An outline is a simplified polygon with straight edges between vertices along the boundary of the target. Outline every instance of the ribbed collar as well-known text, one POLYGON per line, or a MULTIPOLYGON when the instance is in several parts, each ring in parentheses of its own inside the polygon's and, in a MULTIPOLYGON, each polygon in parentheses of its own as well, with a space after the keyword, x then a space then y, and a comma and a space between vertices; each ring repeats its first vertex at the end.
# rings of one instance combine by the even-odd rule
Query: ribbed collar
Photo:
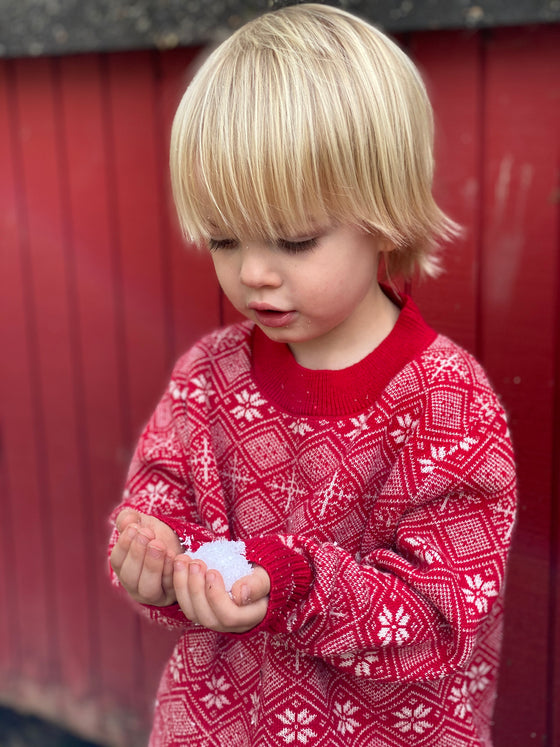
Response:
POLYGON ((297 363, 288 345, 271 341, 256 325, 252 334, 252 349, 253 373, 257 384, 264 395, 284 410, 298 416, 345 416, 358 414, 372 405, 395 375, 408 363, 414 359, 434 341, 436 334, 423 320, 417 307, 408 295, 399 300, 384 286, 384 290, 401 309, 396 324, 391 332, 366 358, 347 368, 340 370, 309 370, 297 363))

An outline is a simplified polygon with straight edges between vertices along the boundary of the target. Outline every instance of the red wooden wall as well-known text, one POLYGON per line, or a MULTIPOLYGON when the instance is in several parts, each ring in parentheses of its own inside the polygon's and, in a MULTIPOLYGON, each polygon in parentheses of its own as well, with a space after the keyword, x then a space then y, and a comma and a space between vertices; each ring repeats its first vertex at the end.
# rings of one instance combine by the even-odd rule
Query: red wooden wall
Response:
MULTIPOLYGON (((108 586, 105 563, 108 513, 117 501, 135 438, 163 389, 173 359, 204 332, 227 320, 207 258, 183 249, 175 225, 167 184, 167 141, 170 122, 194 51, 181 50, 0 61, 0 298, 1 340, 0 701, 45 714, 109 745, 143 745, 159 673, 174 638, 144 623, 108 586)), ((444 207, 467 228, 465 238, 447 252, 445 276, 413 289, 428 321, 479 355, 508 409, 518 456, 521 509, 510 569, 503 671, 495 725, 495 747, 560 744, 560 595, 558 585, 560 525, 560 26, 473 32, 423 32, 404 40, 427 77, 438 123, 438 194, 444 207)))

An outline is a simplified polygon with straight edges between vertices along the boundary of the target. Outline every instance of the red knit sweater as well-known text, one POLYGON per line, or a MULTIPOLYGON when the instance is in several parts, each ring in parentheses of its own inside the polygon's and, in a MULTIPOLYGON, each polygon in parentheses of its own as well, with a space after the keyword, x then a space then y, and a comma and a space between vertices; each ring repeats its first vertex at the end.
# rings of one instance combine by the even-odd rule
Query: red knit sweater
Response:
POLYGON ((157 515, 173 527, 190 550, 215 537, 246 540, 248 560, 261 564, 270 574, 272 587, 267 617, 258 627, 243 635, 222 635, 190 624, 177 606, 148 609, 152 618, 184 631, 162 677, 156 707, 151 746, 280 747, 291 745, 382 747, 462 747, 491 744, 490 725, 499 655, 505 564, 515 513, 515 475, 505 416, 479 365, 462 349, 430 330, 408 298, 390 336, 363 361, 343 371, 310 371, 299 366, 286 346, 270 341, 247 321, 207 336, 178 362, 168 389, 142 435, 131 467, 123 504, 157 515))

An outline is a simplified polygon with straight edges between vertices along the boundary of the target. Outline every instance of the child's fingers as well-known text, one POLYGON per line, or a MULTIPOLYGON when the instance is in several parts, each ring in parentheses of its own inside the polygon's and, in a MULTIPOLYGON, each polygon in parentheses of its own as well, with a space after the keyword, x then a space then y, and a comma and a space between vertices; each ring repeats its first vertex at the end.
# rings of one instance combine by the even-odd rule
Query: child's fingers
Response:
MULTIPOLYGON (((248 602, 243 606, 237 605, 226 591, 222 577, 217 571, 209 570, 206 574, 206 597, 208 604, 216 619, 218 627, 213 630, 227 631, 231 633, 242 633, 253 628, 262 621, 268 608, 268 600, 266 596, 252 603, 248 602)), ((265 584, 263 578, 263 583, 259 583, 260 594, 264 591, 266 587, 270 588, 270 584, 265 584)), ((269 574, 265 574, 267 579, 269 574)))
MULTIPOLYGON (((213 612, 207 598, 207 589, 209 584, 212 585, 211 578, 219 590, 219 584, 217 577, 221 580, 220 574, 216 571, 208 571, 204 562, 197 560, 190 563, 188 569, 188 587, 190 599, 194 614, 195 621, 205 627, 215 630, 219 630, 219 622, 213 612)), ((223 580, 221 583, 224 595, 228 596, 223 585, 223 580)))
POLYGON ((119 575, 120 571, 129 551, 131 542, 135 534, 135 530, 130 530, 121 532, 111 552, 110 559, 110 564, 117 575, 119 575))
POLYGON ((163 576, 166 554, 165 546, 161 543, 156 541, 150 541, 146 547, 143 564, 138 582, 137 593, 139 599, 144 603, 156 605, 160 605, 171 601, 163 587, 163 576))
MULTIPOLYGON (((132 524, 125 528, 120 534, 111 553, 110 561, 114 571, 122 582, 122 578, 123 568, 125 564, 129 567, 131 563, 129 557, 132 545, 138 533, 138 525, 132 524)), ((130 574, 130 567, 124 572, 130 574)))
POLYGON ((189 570, 190 559, 186 554, 175 558, 173 566, 173 585, 176 598, 178 603, 186 617, 194 623, 198 622, 191 600, 189 590, 189 570))
POLYGON ((262 621, 266 613, 268 605, 268 600, 264 598, 252 603, 241 606, 235 603, 226 591, 221 575, 215 571, 209 570, 206 575, 206 598, 211 611, 216 619, 217 626, 212 629, 240 633, 249 630, 262 621))
POLYGON ((141 515, 136 511, 132 509, 127 508, 122 510, 118 515, 115 522, 118 531, 122 534, 126 529, 129 525, 134 524, 139 525, 141 521, 141 515))
MULTIPOLYGON (((208 570, 202 561, 191 561, 187 556, 183 555, 175 559, 173 581, 177 601, 188 619, 209 629, 221 632, 244 632, 254 627, 265 617, 269 601, 265 595, 257 601, 240 606, 235 603, 225 589, 223 579, 220 573, 212 569, 208 570)), ((253 588, 253 593, 263 594, 269 586, 268 575, 261 569, 265 577, 258 578, 253 588)))
POLYGON ((152 539, 141 530, 134 524, 127 527, 122 536, 125 546, 128 544, 128 551, 119 570, 118 575, 122 585, 131 595, 136 595, 138 591, 138 586, 144 563, 147 546, 152 539))
POLYGON ((232 595, 233 599, 237 605, 242 605, 252 603, 268 597, 270 593, 270 578, 267 572, 261 566, 255 565, 252 573, 242 578, 235 582, 232 588, 232 595))
POLYGON ((163 571, 162 576, 162 587, 165 594, 169 597, 175 597, 174 586, 173 582, 174 568, 173 563, 174 559, 174 555, 168 551, 165 554, 163 571))

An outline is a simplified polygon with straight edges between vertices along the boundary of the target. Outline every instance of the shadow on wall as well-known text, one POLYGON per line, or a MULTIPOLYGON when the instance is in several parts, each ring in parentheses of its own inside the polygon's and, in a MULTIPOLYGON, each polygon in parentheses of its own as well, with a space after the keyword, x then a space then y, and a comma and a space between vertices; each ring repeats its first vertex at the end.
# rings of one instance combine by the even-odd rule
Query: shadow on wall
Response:
POLYGON ((54 725, 39 718, 24 715, 10 709, 0 707, 0 746, 5 747, 103 747, 100 744, 84 740, 54 725))

